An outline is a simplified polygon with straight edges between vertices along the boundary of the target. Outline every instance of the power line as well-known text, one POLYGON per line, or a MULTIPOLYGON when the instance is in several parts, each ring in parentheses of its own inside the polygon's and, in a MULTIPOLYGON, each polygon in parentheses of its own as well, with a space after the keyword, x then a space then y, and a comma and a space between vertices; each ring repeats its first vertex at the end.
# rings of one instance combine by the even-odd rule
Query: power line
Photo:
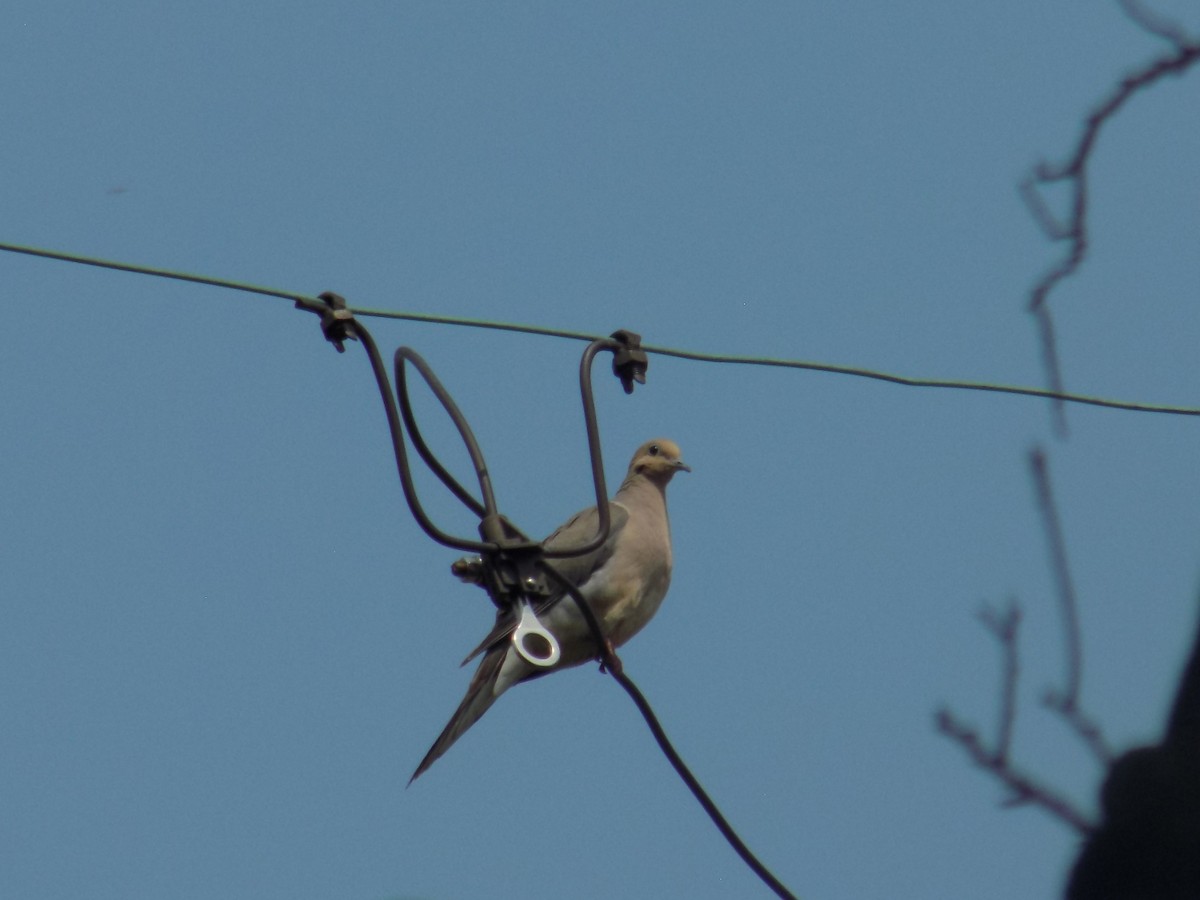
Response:
POLYGON ((0 250, 80 264, 202 284, 285 299, 319 301, 306 295, 225 279, 136 264, 127 263, 34 247, 0 242, 0 250))
MULTIPOLYGON (((1006 394, 1074 403, 1118 410, 1185 416, 1200 416, 1200 407, 1194 407, 1121 400, 1034 387, 962 380, 917 378, 860 367, 793 359, 719 354, 643 344, 641 348, 650 353, 694 361, 808 370, 870 379, 908 387, 935 388, 1006 394)), ((310 305, 321 303, 316 297, 237 281, 26 246, 0 242, 0 250, 74 263, 190 282, 295 301, 310 305)), ((488 329, 590 342, 607 336, 526 324, 463 317, 351 307, 350 311, 355 315, 424 323, 488 329)))

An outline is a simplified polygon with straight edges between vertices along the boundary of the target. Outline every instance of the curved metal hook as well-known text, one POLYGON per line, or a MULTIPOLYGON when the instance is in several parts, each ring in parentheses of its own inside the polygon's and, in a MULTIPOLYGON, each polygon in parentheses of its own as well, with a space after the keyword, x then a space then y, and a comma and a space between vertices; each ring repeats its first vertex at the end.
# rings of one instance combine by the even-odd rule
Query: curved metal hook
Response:
MULTIPOLYGON (((385 409, 396 462, 405 498, 414 517, 422 529, 438 543, 458 549, 480 552, 494 548, 494 544, 460 538, 442 532, 432 521, 421 506, 411 474, 400 416, 397 411, 390 380, 375 342, 367 329, 355 323, 355 330, 367 353, 385 409)), ((472 458, 482 465, 482 456, 465 420, 444 388, 421 359, 418 368, 455 422, 472 452, 472 458)), ((413 351, 402 348, 396 353, 396 367, 398 382, 404 385, 404 375, 400 360, 412 357, 421 358, 413 351)), ((494 498, 490 498, 490 481, 485 494, 485 503, 490 499, 494 510, 494 498)), ((419 451, 424 445, 423 441, 415 442, 419 451)), ((407 403, 407 393, 403 392, 404 402, 407 403)))
POLYGON ((569 547, 544 550, 544 556, 552 558, 560 558, 584 555, 597 549, 607 540, 611 526, 611 519, 591 378, 592 365, 596 354, 601 350, 611 350, 615 354, 623 348, 623 344, 613 339, 598 339, 589 344, 585 350, 580 363, 580 385, 598 514, 597 533, 585 543, 569 547))

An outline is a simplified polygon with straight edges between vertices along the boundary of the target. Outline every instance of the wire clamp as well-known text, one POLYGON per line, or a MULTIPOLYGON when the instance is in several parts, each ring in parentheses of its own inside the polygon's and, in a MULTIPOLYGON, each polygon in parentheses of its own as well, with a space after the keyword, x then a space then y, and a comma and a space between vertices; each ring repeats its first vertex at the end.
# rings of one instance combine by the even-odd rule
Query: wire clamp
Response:
POLYGON ((319 315, 321 328, 325 338, 333 344, 338 353, 345 353, 344 341, 349 340, 358 340, 355 321, 352 311, 348 309, 344 298, 333 292, 326 291, 320 294, 318 298, 324 305, 322 306, 307 300, 296 300, 295 307, 319 315))
POLYGON ((515 607, 523 598, 547 597, 551 594, 539 564, 543 556, 543 546, 527 539, 503 515, 493 514, 481 518, 479 532, 485 544, 479 557, 461 559, 451 566, 452 573, 465 582, 477 584, 485 588, 497 608, 515 607))
POLYGON ((614 356, 612 364, 613 372, 620 380, 626 394, 631 394, 634 389, 634 383, 646 384, 646 372, 649 364, 647 355, 640 345, 641 338, 639 334, 620 328, 610 336, 620 345, 614 349, 614 356))

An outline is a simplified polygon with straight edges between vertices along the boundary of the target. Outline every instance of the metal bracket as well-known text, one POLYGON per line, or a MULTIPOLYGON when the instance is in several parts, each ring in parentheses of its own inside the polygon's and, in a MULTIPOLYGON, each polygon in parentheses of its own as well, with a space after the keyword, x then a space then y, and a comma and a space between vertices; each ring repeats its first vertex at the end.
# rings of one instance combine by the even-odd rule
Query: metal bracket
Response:
POLYGON ((353 314, 347 307, 345 299, 336 293, 326 291, 320 294, 318 299, 325 303, 323 307, 308 301, 297 300, 295 304, 296 308, 312 312, 320 317, 320 325, 325 338, 333 344, 338 353, 345 353, 344 341, 358 339, 355 329, 356 324, 353 314))
POLYGON ((621 328, 610 336, 620 344, 620 348, 614 351, 612 366, 614 374, 619 378, 626 394, 631 394, 634 389, 634 382, 645 385, 648 360, 646 352, 641 349, 639 334, 621 328))

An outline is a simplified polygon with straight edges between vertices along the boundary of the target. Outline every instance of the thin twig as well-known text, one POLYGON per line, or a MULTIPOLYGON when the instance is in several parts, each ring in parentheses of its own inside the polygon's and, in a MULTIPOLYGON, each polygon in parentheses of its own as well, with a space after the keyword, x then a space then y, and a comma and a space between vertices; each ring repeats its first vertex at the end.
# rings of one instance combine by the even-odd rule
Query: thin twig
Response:
POLYGON ((1082 657, 1076 595, 1068 566, 1064 540, 1059 517, 1050 484, 1045 456, 1040 448, 1033 448, 1028 456, 1039 509, 1043 522, 1063 618, 1066 666, 1065 689, 1062 703, 1068 707, 1074 707, 1078 701, 1082 676, 1082 657))
POLYGON ((1178 48, 1187 44, 1190 40, 1185 30, 1181 25, 1143 7, 1139 0, 1117 0, 1126 16, 1145 31, 1170 42, 1178 48))
MULTIPOLYGON (((1181 74, 1200 59, 1200 41, 1188 40, 1180 29, 1146 12, 1133 0, 1119 0, 1127 15, 1146 30, 1172 42, 1174 52, 1159 58, 1121 80, 1106 99, 1087 116, 1073 152, 1066 162, 1056 165, 1040 163, 1021 185, 1021 192, 1038 224, 1051 240, 1069 242, 1064 257, 1046 272, 1030 289, 1028 308, 1038 324, 1043 361, 1051 391, 1065 393, 1051 315, 1046 302, 1049 295, 1060 282, 1074 274, 1085 260, 1089 245, 1088 213, 1089 201, 1088 168, 1100 131, 1137 92, 1156 83, 1166 76, 1181 74), (1064 223, 1050 213, 1040 195, 1039 187, 1060 182, 1066 183, 1070 189, 1069 215, 1064 223)), ((1065 416, 1062 401, 1055 401, 1056 427, 1060 434, 1065 434, 1065 416)))
POLYGON ((1021 614, 1015 599, 1010 599, 1008 607, 1002 613, 986 606, 978 616, 1000 644, 1004 655, 1001 702, 995 752, 996 756, 1003 761, 1007 761, 1010 752, 1016 716, 1016 691, 1019 678, 1017 635, 1021 614))
POLYGON ((936 714, 936 723, 939 730, 964 748, 975 764, 995 775, 1013 793, 1006 805, 1033 804, 1039 806, 1071 826, 1083 835, 1089 834, 1095 825, 1069 801, 1029 776, 1015 769, 1009 760, 998 756, 996 752, 988 749, 976 730, 960 722, 949 710, 943 709, 936 714))
POLYGON ((1064 696, 1049 688, 1042 697, 1043 705, 1063 718, 1075 733, 1102 765, 1109 765, 1114 757, 1114 753, 1104 736, 1102 728, 1097 721, 1087 715, 1079 705, 1067 705, 1064 696))
POLYGON ((1029 461, 1057 588, 1057 594, 1063 620, 1066 666, 1065 689, 1047 691, 1043 697, 1043 703, 1062 717, 1099 760, 1106 765, 1111 762, 1112 754, 1097 723, 1083 712, 1080 700, 1083 670, 1082 643, 1077 597, 1071 576, 1061 523, 1051 485, 1045 456, 1039 447, 1030 451, 1029 461))
POLYGON ((1016 769, 1012 762, 1012 741, 1017 709, 1016 696, 1019 677, 1018 652, 1018 631, 1021 618, 1020 609, 1014 598, 1010 600, 1006 609, 999 611, 985 606, 978 616, 1000 646, 1004 660, 996 742, 991 749, 977 729, 962 723, 947 707, 938 711, 935 717, 937 729, 963 748, 975 764, 991 773, 1007 787, 1011 793, 1004 806, 1031 804, 1038 805, 1085 835, 1093 828, 1091 822, 1067 800, 1032 777, 1016 769))

